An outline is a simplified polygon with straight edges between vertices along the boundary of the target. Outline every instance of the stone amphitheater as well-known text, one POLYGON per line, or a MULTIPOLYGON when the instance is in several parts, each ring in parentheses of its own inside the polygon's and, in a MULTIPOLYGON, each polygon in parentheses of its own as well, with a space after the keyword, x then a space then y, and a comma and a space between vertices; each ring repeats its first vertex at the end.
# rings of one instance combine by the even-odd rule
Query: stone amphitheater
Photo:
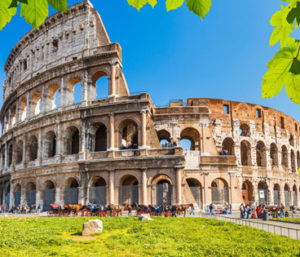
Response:
POLYGON ((233 209, 237 209, 241 202, 292 205, 300 207, 300 179, 297 171, 300 166, 300 127, 297 121, 281 112, 267 107, 247 103, 213 99, 189 98, 185 106, 182 100, 171 102, 168 107, 156 107, 147 93, 131 95, 122 72, 122 51, 119 43, 111 43, 100 16, 88 0, 69 7, 68 13, 57 13, 47 19, 37 30, 33 30, 24 35, 11 52, 5 65, 7 77, 4 86, 4 101, 1 111, 2 134, 0 148, 0 204, 11 206, 22 204, 40 205, 47 211, 50 203, 65 204, 89 203, 104 204, 140 203, 157 205, 162 204, 194 203, 203 210, 212 202, 219 206, 231 204, 233 209), (98 81, 104 78, 107 84, 107 98, 98 98, 98 81), (76 102, 75 88, 79 86, 81 99, 76 102))

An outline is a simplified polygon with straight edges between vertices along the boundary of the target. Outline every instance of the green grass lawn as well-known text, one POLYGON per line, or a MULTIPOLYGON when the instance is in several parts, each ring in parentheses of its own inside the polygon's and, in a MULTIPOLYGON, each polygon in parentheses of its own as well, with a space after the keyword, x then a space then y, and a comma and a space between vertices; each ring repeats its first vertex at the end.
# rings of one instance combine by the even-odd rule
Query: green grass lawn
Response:
POLYGON ((270 220, 275 220, 276 222, 276 220, 280 221, 291 222, 300 223, 300 218, 275 218, 270 220))
POLYGON ((82 240, 80 235, 83 223, 89 218, 0 218, 0 256, 79 256, 87 257, 92 256, 135 256, 139 257, 144 256, 245 256, 300 256, 300 241, 292 240, 248 227, 214 220, 195 218, 155 218, 151 221, 139 221, 135 218, 116 218, 102 218, 104 229, 103 233, 90 240, 82 240))

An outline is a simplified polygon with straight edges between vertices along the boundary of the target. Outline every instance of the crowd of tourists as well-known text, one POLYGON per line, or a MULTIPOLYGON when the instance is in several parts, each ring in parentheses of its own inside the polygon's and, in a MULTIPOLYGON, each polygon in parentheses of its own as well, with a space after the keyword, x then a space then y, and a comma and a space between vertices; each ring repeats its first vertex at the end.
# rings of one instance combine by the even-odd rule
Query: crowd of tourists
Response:
POLYGON ((4 213, 19 214, 29 214, 40 213, 41 211, 41 207, 40 205, 36 206, 36 205, 21 204, 17 206, 15 205, 10 208, 10 209, 5 205, 0 205, 0 213, 4 213))
POLYGON ((232 205, 228 203, 225 204, 225 206, 219 207, 218 207, 214 204, 212 203, 208 206, 209 212, 210 215, 219 214, 232 214, 232 205))

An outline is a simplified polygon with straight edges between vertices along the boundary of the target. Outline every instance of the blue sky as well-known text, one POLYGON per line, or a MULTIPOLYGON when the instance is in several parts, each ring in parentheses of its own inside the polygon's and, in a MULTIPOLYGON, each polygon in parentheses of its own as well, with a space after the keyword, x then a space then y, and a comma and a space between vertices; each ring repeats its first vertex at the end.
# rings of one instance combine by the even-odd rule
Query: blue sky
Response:
MULTIPOLYGON (((281 0, 233 0, 221 1, 213 0, 213 5, 210 12, 203 22, 185 7, 166 13, 164 1, 160 0, 158 6, 154 9, 147 5, 139 12, 127 4, 125 0, 96 0, 91 1, 100 14, 105 25, 112 42, 119 42, 123 50, 123 68, 131 93, 140 92, 149 92, 156 106, 163 106, 168 104, 169 100, 196 97, 222 98, 230 100, 242 101, 260 104, 280 110, 292 116, 300 122, 300 106, 292 103, 286 95, 285 90, 278 96, 271 99, 261 99, 261 88, 262 76, 267 71, 266 64, 272 57, 279 47, 270 47, 268 43, 272 30, 269 20, 273 13, 280 8, 281 0)), ((10 51, 25 32, 31 28, 21 18, 13 18, 12 22, 1 32, 0 65, 0 83, 3 84, 5 76, 3 69, 5 61, 10 51)), ((70 4, 79 1, 69 0, 70 4)))

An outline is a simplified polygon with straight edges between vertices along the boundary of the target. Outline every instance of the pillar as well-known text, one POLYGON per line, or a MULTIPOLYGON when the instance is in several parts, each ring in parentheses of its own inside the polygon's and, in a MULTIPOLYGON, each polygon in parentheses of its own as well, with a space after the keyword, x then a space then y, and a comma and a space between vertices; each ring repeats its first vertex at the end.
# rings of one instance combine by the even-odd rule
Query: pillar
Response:
POLYGON ((114 170, 110 170, 109 173, 109 204, 113 204, 115 203, 114 194, 115 189, 114 188, 114 182, 115 172, 114 170))
POLYGON ((26 115, 25 119, 31 118, 30 117, 31 113, 31 104, 29 91, 26 96, 26 115))
POLYGON ((182 168, 175 168, 176 174, 176 200, 177 204, 181 204, 182 202, 182 191, 181 187, 182 175, 182 168))
POLYGON ((143 149, 147 147, 147 137, 146 133, 147 119, 147 110, 142 110, 141 113, 142 128, 141 129, 141 136, 142 142, 140 144, 141 146, 139 147, 143 149))
POLYGON ((115 150, 115 143, 114 136, 115 138, 114 123, 114 114, 112 113, 110 113, 109 118, 110 116, 109 131, 109 141, 108 139, 109 145, 109 149, 107 150, 111 151, 115 150))
POLYGON ((64 203, 64 201, 62 199, 62 192, 63 190, 59 187, 58 186, 55 190, 55 203, 59 205, 63 205, 64 203))
POLYGON ((42 140, 43 142, 42 133, 42 129, 40 128, 38 132, 38 158, 41 164, 43 156, 43 144, 42 140))
POLYGON ((148 204, 147 193, 147 169, 141 169, 142 173, 142 204, 143 204, 147 205, 148 204))
POLYGON ((110 98, 115 97, 117 96, 116 87, 116 74, 117 64, 113 64, 111 68, 111 76, 109 80, 110 84, 109 82, 109 93, 108 97, 110 98))

